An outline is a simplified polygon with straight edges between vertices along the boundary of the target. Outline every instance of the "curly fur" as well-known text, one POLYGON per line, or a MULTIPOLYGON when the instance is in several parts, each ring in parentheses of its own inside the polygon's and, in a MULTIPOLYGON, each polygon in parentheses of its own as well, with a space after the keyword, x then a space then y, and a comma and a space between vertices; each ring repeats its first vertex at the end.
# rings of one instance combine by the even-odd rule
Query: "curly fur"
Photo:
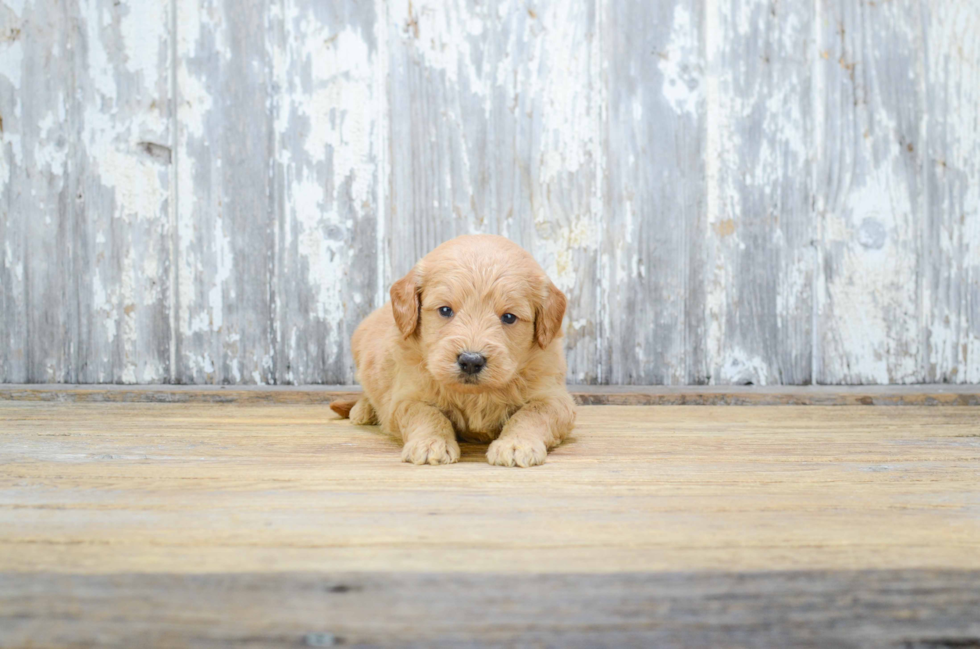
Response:
POLYGON ((402 460, 418 464, 445 464, 459 460, 458 439, 491 443, 486 456, 492 465, 529 466, 544 463, 548 450, 559 444, 571 431, 575 417, 574 403, 565 386, 566 369, 561 329, 567 299, 526 251, 503 237, 488 235, 458 237, 437 247, 391 288, 391 301, 367 317, 353 334, 352 347, 364 396, 356 402, 333 409, 358 424, 380 423, 384 430, 400 436, 404 442, 402 460), (461 374, 456 358, 463 351, 479 352, 487 358, 486 367, 475 378, 461 374), (518 321, 509 325, 501 322, 503 313, 516 314, 518 321), (448 319, 438 313, 441 306, 451 306, 455 315, 448 319))

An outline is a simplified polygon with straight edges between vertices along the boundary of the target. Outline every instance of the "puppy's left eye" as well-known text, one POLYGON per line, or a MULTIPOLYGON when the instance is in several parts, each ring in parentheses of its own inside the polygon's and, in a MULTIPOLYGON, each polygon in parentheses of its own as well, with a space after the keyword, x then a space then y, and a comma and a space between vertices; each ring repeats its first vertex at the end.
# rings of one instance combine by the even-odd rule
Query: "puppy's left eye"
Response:
POLYGON ((444 317, 448 318, 453 317, 454 313, 451 307, 443 306, 438 309, 439 314, 444 317))
POLYGON ((518 320, 517 316, 511 313, 506 313, 501 316, 501 320, 504 324, 509 325, 514 324, 518 320))

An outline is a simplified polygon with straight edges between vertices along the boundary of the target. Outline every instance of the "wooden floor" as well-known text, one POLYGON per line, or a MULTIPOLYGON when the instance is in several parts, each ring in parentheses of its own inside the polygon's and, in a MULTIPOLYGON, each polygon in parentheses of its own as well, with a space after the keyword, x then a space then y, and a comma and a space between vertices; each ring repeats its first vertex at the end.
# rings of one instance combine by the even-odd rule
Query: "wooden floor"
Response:
POLYGON ((582 406, 575 435, 540 467, 522 470, 488 466, 481 446, 465 445, 459 465, 420 468, 399 462, 398 443, 375 429, 339 420, 323 405, 0 402, 0 646, 392 646, 788 646, 980 647, 980 407, 582 406))

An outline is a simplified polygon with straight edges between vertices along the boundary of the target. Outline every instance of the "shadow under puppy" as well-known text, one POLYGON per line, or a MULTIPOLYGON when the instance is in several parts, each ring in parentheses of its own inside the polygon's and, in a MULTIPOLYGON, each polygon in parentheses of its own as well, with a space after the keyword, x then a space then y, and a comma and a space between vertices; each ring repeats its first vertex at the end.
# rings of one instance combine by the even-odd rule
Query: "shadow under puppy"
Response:
POLYGON ((494 465, 527 467, 544 463, 548 450, 558 445, 571 431, 575 418, 574 403, 565 386, 566 364, 563 351, 561 326, 567 300, 526 250, 504 237, 489 235, 460 236, 437 247, 390 289, 391 301, 375 311, 359 325, 352 338, 353 353, 364 395, 356 401, 334 402, 330 407, 356 424, 380 424, 384 431, 400 435, 403 441, 402 461, 418 464, 444 464, 457 462, 461 454, 457 440, 491 442, 487 452, 488 461, 494 465))

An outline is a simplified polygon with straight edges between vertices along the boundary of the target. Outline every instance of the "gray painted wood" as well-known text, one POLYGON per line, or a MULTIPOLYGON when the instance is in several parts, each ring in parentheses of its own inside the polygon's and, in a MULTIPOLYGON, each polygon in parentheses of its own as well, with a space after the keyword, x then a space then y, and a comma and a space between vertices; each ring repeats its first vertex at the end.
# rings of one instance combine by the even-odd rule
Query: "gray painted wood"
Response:
POLYGON ((75 116, 71 121, 76 149, 72 158, 73 216, 72 240, 62 250, 69 250, 74 262, 71 272, 77 313, 76 337, 72 342, 76 381, 87 383, 144 383, 170 380, 170 301, 171 228, 170 223, 171 169, 171 47, 170 13, 168 3, 119 3, 114 0, 87 0, 77 2, 77 30, 73 34, 75 116))
POLYGON ((606 153, 605 230, 602 252, 602 315, 601 320, 602 380, 614 384, 641 384, 702 383, 707 382, 704 317, 705 164, 704 159, 705 113, 704 3, 700 0, 650 3, 603 2, 604 75, 607 86, 608 104, 603 137, 606 153))
POLYGON ((177 195, 177 368, 174 381, 193 383, 275 383, 277 371, 275 349, 276 236, 279 229, 273 173, 275 153, 273 62, 279 40, 270 25, 272 5, 268 2, 250 3, 246 11, 239 3, 220 0, 176 0, 177 57, 177 117, 179 128, 176 159, 177 195))
POLYGON ((819 113, 815 142, 817 161, 815 201, 820 232, 821 264, 818 272, 816 380, 821 383, 909 383, 921 381, 919 324, 923 307, 918 269, 923 250, 922 234, 925 221, 922 166, 923 136, 926 109, 923 91, 924 56, 918 3, 904 2, 872 4, 824 0, 820 3, 819 62, 816 72, 816 109, 819 113))
POLYGON ((0 340, 4 343, 0 358, 4 379, 38 382, 72 382, 78 379, 72 346, 77 336, 77 304, 74 277, 75 250, 69 244, 74 240, 76 223, 71 172, 77 147, 71 124, 78 109, 72 101, 74 51, 71 35, 71 17, 65 2, 54 0, 20 7, 4 4, 0 49, 2 60, 0 83, 0 117, 3 121, 2 146, 4 167, 0 179, 3 239, 1 272, 3 280, 0 340))
POLYGON ((924 380, 932 382, 959 382, 980 383, 980 120, 980 5, 969 0, 926 4, 921 15, 925 44, 925 98, 928 110, 922 163, 925 175, 926 219, 919 272, 923 274, 924 317, 920 324, 924 380))
POLYGON ((4 0, 0 10, 0 382, 352 383, 349 335, 363 317, 386 299, 388 286, 437 243, 461 233, 495 231, 528 247, 570 298, 566 324, 570 382, 635 384, 753 384, 980 382, 980 38, 980 12, 971 0, 856 3, 839 0, 690 0, 562 2, 365 0, 234 3, 229 0, 170 0, 164 3, 98 0, 4 0))
POLYGON ((383 150, 384 79, 376 70, 379 55, 376 8, 371 2, 324 3, 313 0, 285 2, 275 69, 276 206, 278 224, 275 275, 275 382, 293 384, 334 382, 353 383, 355 379, 349 341, 357 324, 377 306, 379 291, 379 188, 383 150))
POLYGON ((811 72, 814 61, 813 37, 814 11, 812 0, 745 0, 710 4, 707 15, 706 38, 708 43, 707 124, 705 155, 708 226, 698 239, 705 247, 705 321, 702 330, 690 329, 689 341, 703 335, 710 381, 721 384, 799 384, 811 381, 813 299, 812 290, 814 261, 811 172, 811 72))
POLYGON ((389 117, 391 150, 388 234, 390 266, 389 282, 403 275, 424 254, 446 239, 469 233, 494 233, 509 237, 529 249, 569 299, 566 344, 572 381, 595 382, 599 375, 596 361, 597 255, 602 226, 597 197, 597 120, 600 90, 594 67, 598 63, 595 11, 591 4, 553 1, 530 4, 509 1, 432 3, 404 1, 389 2, 389 117))
POLYGON ((0 87, 4 168, 0 178, 3 209, 2 294, 0 376, 3 380, 146 383, 169 379, 169 216, 170 43, 167 5, 114 3, 107 0, 4 4, 0 41, 3 63, 0 87))

